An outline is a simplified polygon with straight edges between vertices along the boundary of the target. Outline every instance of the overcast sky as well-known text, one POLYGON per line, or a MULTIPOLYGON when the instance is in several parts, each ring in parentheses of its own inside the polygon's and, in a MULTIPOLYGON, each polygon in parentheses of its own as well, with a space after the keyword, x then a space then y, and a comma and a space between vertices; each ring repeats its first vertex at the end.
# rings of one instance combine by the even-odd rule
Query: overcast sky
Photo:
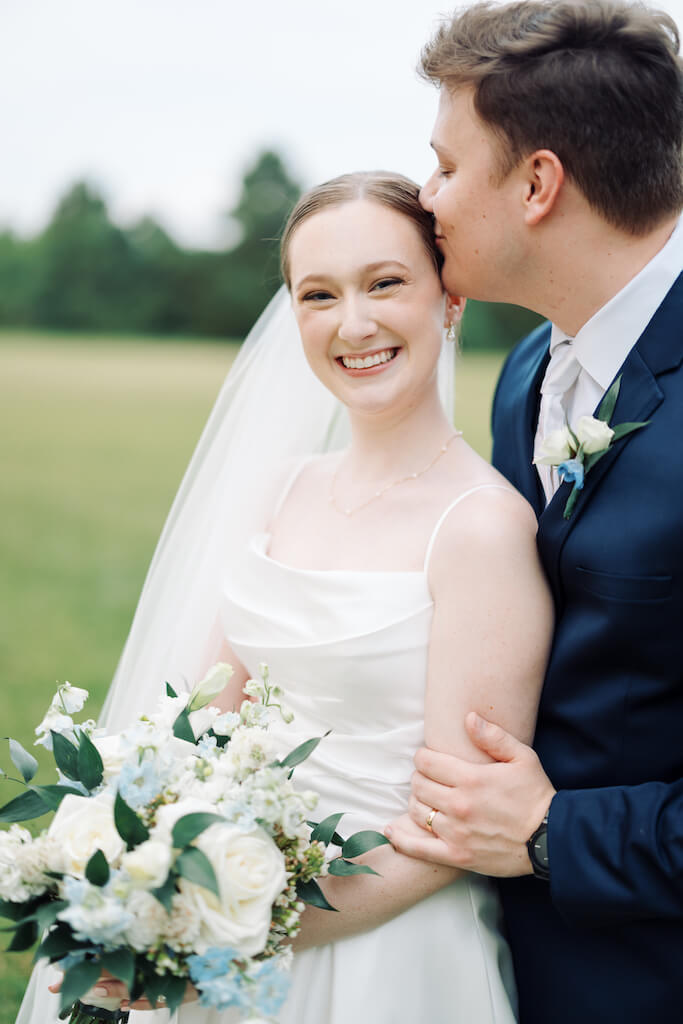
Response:
MULTIPOLYGON (((436 90, 418 80, 414 71, 420 48, 451 4, 425 0, 0 0, 0 224, 30 235, 50 217, 58 195, 77 179, 89 178, 103 189, 115 218, 124 224, 151 212, 185 245, 220 245, 222 216, 236 200, 241 176, 260 148, 276 147, 284 154, 296 178, 305 186, 348 170, 382 167, 403 171, 420 182, 431 172, 432 158, 428 143, 437 100, 436 90)), ((672 13, 683 28, 683 0, 670 0, 657 4, 672 13)))

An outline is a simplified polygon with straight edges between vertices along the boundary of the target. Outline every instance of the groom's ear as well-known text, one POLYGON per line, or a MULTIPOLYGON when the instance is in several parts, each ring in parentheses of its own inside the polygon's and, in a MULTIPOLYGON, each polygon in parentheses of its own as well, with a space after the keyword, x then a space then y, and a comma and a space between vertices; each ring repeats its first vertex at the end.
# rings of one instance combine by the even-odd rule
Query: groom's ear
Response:
POLYGON ((556 202, 565 178, 563 165, 555 153, 550 150, 537 150, 524 161, 523 167, 525 192, 524 193, 525 221, 530 226, 537 224, 551 212, 556 202))

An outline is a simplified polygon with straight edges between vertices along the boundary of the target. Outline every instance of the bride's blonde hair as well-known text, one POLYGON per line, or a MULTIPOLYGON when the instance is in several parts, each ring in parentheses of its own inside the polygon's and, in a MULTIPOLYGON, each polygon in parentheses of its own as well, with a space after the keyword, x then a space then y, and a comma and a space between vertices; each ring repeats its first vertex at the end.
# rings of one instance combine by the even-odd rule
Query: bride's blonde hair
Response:
POLYGON ((442 259, 434 240, 433 216, 419 204, 419 186, 410 179, 398 173, 383 171, 373 171, 344 174, 314 187, 301 197, 290 214, 282 235, 280 250, 280 263, 282 276, 287 288, 291 287, 289 260, 289 247, 294 233, 302 222, 324 209, 363 199, 377 202, 403 215, 413 222, 432 261, 436 271, 440 272, 442 259))

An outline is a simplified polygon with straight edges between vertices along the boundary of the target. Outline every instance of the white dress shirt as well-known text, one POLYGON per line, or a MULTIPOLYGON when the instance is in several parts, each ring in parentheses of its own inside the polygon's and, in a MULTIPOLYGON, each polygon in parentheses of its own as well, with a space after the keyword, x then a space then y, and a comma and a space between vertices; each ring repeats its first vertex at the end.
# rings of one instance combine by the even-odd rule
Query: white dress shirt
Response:
MULTIPOLYGON (((666 244, 641 271, 585 324, 571 341, 573 352, 581 367, 576 382, 565 396, 563 402, 567 412, 567 422, 573 428, 582 415, 592 415, 633 347, 683 269, 683 217, 681 217, 666 244)), ((560 484, 556 468, 538 464, 537 468, 548 502, 560 484)), ((550 359, 558 345, 568 340, 568 336, 552 323, 550 347, 550 359)), ((534 447, 537 454, 542 439, 538 425, 534 447)))

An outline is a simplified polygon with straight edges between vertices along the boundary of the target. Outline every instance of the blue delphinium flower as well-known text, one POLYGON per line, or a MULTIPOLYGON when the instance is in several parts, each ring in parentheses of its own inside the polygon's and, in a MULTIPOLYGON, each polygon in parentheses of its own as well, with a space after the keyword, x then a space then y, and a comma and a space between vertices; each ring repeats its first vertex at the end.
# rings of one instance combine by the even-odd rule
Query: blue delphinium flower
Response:
POLYGON ((266 1017, 277 1014, 285 1000, 289 988, 290 980, 288 973, 281 967, 277 959, 270 959, 259 964, 257 968, 249 973, 254 983, 250 990, 251 1008, 266 1017))
POLYGON ((584 467, 582 459, 574 458, 562 462, 558 467, 558 474, 562 482, 566 481, 573 482, 576 489, 581 490, 584 485, 584 467))
POLYGON ((121 768, 118 785, 121 796, 132 809, 136 810, 147 805, 160 793, 163 787, 163 783, 159 776, 154 758, 144 757, 141 762, 137 757, 126 760, 121 768))
POLYGON ((93 885, 84 879, 77 879, 66 876, 64 880, 64 896, 69 905, 58 914, 58 919, 70 924, 77 938, 100 944, 107 948, 113 948, 125 942, 125 933, 134 920, 133 916, 112 892, 112 882, 103 887, 93 885))
POLYGON ((249 1004, 245 987, 245 978, 233 962, 241 955, 236 950, 229 948, 212 947, 205 954, 190 956, 187 961, 191 978, 200 993, 200 1005, 222 1010, 235 1007, 247 1008, 249 1004))

